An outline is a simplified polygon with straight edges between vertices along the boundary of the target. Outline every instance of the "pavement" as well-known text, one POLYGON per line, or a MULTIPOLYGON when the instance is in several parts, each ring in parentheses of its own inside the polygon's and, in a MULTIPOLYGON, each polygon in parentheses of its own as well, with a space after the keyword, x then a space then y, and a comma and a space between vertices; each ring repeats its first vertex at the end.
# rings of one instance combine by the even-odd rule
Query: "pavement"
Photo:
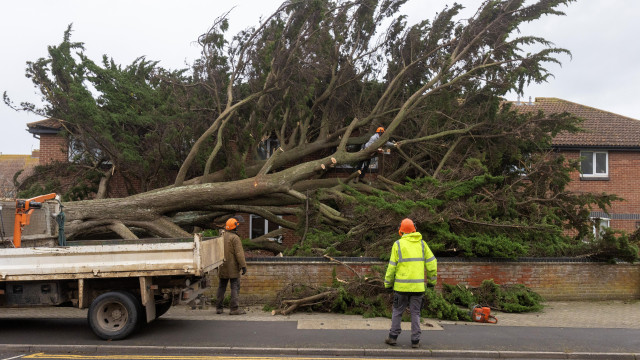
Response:
MULTIPOLYGON (((141 332, 150 332, 147 336, 141 335, 131 341, 111 342, 107 345, 111 351, 191 352, 196 350, 211 353, 234 353, 270 355, 329 355, 338 356, 483 358, 578 359, 629 359, 640 360, 640 300, 629 301, 547 302, 541 312, 518 314, 492 312, 498 319, 498 324, 489 324, 423 319, 421 349, 410 349, 409 341, 410 323, 404 323, 398 347, 389 347, 382 343, 390 325, 390 320, 385 318, 366 319, 361 316, 325 313, 298 312, 286 316, 272 315, 258 307, 246 307, 247 315, 229 316, 227 311, 219 316, 211 306, 198 309, 182 306, 173 307, 163 316, 141 332), (215 338, 187 335, 189 339, 172 342, 171 331, 178 324, 186 324, 195 332, 209 333, 222 327, 228 329, 215 338), (162 336, 168 336, 162 347, 155 345, 162 336), (270 331, 279 333, 277 337, 270 337, 270 331)), ((32 308, 28 309, 0 309, 0 324, 18 324, 21 319, 78 319, 85 323, 86 311, 73 308, 32 308)), ((0 338, 0 350, 13 350, 21 346, 30 350, 57 349, 75 344, 77 351, 97 351, 102 343, 94 341, 64 343, 60 341, 52 342, 49 348, 44 344, 17 343, 9 337, 0 338)), ((26 327, 25 332, 34 331, 26 327)))

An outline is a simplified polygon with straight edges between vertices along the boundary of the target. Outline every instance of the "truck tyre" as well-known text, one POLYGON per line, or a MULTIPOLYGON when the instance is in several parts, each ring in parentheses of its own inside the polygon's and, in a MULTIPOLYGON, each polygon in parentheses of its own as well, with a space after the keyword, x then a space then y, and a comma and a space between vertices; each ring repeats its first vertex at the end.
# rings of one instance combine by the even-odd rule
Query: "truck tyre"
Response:
POLYGON ((117 291, 103 293, 95 299, 90 305, 88 313, 88 321, 95 334, 102 339, 107 340, 117 340, 124 339, 136 329, 138 322, 141 305, 138 305, 139 301, 131 294, 127 292, 117 291))

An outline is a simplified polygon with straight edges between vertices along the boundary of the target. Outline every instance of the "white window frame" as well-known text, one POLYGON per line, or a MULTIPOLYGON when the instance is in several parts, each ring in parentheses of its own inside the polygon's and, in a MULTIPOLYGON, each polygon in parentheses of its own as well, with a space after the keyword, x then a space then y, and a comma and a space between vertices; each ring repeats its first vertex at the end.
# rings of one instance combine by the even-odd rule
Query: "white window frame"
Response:
POLYGON ((581 164, 580 170, 582 178, 605 178, 609 176, 609 155, 608 151, 596 150, 580 150, 580 166, 581 164), (597 166, 597 154, 605 154, 605 173, 594 173, 597 166), (591 173, 585 173, 582 166, 583 159, 587 157, 586 153, 591 153, 592 161, 592 166, 591 173))

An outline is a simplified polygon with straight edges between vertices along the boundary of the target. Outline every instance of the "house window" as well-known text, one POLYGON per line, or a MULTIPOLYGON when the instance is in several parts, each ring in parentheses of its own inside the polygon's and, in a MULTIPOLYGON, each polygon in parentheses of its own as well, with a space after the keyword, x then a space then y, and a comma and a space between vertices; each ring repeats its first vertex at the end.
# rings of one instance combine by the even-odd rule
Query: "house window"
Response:
MULTIPOLYGON (((68 161, 72 163, 88 162, 93 163, 102 158, 103 152, 96 143, 92 141, 88 143, 84 141, 81 141, 74 137, 71 137, 68 144, 68 161)), ((107 161, 103 160, 103 164, 112 165, 111 161, 107 161)))
POLYGON ((272 222, 270 222, 266 219, 257 215, 250 215, 250 240, 266 234, 272 231, 274 231, 280 228, 280 226, 272 222))
POLYGON ((280 147, 280 141, 276 138, 268 138, 260 143, 257 148, 258 159, 265 160, 269 158, 278 147, 280 147))
POLYGON ((592 229, 594 236, 595 239, 599 238, 604 234, 605 228, 609 228, 610 226, 610 219, 606 218, 591 218, 593 225, 592 229))
POLYGON ((604 151, 580 151, 581 160, 581 171, 582 177, 608 177, 608 152, 604 151))

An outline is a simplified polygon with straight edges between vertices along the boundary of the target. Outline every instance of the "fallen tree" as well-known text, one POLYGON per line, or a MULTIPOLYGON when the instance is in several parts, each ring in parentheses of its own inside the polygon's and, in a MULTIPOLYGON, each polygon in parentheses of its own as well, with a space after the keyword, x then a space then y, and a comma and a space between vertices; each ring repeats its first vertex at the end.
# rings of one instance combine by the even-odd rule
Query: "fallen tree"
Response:
POLYGON ((10 106, 60 120, 74 153, 64 181, 54 182, 56 173, 43 168, 21 185, 22 195, 54 191, 66 194, 67 237, 84 238, 98 231, 124 238, 143 236, 182 237, 197 228, 215 228, 237 213, 255 214, 286 229, 296 230, 305 240, 326 232, 339 241, 320 245, 304 240, 297 248, 314 247, 322 252, 351 250, 377 256, 384 253, 401 217, 410 216, 418 222, 420 230, 437 237, 437 250, 457 254, 476 254, 489 247, 499 251, 482 255, 519 256, 544 238, 542 252, 557 253, 578 245, 592 231, 586 215, 592 204, 604 209, 614 197, 572 194, 564 189, 577 165, 549 153, 551 137, 561 131, 576 131, 580 120, 568 114, 518 114, 500 98, 512 90, 521 93, 525 83, 546 81, 550 75, 545 64, 560 62, 556 57, 570 53, 536 36, 517 36, 518 26, 547 15, 563 15, 559 8, 572 1, 486 1, 470 19, 456 19, 462 5, 449 6, 434 16, 409 27, 399 11, 405 0, 323 0, 319 1, 286 1, 260 24, 227 38, 228 16, 222 16, 198 39, 203 55, 188 69, 168 71, 141 57, 123 69, 105 56, 100 66, 84 55, 84 44, 71 42, 71 27, 65 32, 62 44, 49 47, 49 56, 28 64, 27 75, 40 90, 46 105, 40 109, 32 104, 14 105, 5 93, 4 100, 10 106), (378 168, 385 174, 369 185, 328 176, 337 169, 368 159, 388 140, 396 140, 395 155, 378 168), (108 198, 109 185, 118 174, 134 195, 119 199, 108 198), (387 130, 370 148, 359 149, 379 125, 387 130), (577 234, 571 238, 563 235, 566 228, 577 234), (515 241, 511 238, 514 228, 519 236, 515 241))

